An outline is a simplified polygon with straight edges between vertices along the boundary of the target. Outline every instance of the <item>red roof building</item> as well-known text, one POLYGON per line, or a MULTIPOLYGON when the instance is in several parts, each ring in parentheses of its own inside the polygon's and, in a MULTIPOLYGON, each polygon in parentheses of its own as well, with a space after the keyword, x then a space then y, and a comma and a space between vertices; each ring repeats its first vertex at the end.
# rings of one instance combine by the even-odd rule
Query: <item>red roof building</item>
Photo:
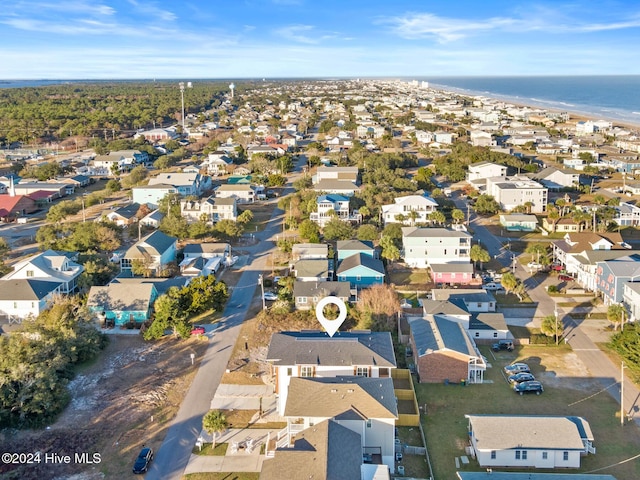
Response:
POLYGON ((38 209, 35 200, 24 195, 11 196, 7 194, 0 195, 0 220, 6 222, 11 221, 18 217, 35 212, 38 209))

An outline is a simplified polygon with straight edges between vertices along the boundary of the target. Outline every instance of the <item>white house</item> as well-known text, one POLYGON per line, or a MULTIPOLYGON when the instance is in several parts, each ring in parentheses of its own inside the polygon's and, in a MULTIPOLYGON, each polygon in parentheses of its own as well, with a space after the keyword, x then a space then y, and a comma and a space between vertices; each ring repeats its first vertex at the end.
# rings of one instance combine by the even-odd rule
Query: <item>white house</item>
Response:
POLYGON ((312 178, 314 185, 324 180, 341 180, 356 183, 358 179, 358 167, 342 167, 332 166, 330 167, 318 167, 316 173, 312 178))
POLYGON ((253 203, 255 200, 255 189, 253 186, 246 184, 224 184, 215 188, 215 198, 234 198, 237 203, 253 203))
POLYGON ((547 167, 536 173, 531 175, 532 178, 551 190, 559 190, 566 187, 576 187, 579 185, 580 173, 575 170, 566 169, 562 170, 552 167, 547 167))
MULTIPOLYGON (((75 291, 77 287, 77 280, 84 270, 83 266, 71 260, 67 255, 51 250, 47 250, 15 264, 13 271, 0 278, 0 282, 21 279, 39 280, 55 283, 59 285, 58 292, 63 293, 71 293, 75 291)), ((7 284, 0 283, 0 290, 7 284)))
POLYGON ((334 216, 343 221, 350 222, 360 222, 362 217, 357 211, 350 211, 349 198, 341 195, 332 194, 317 196, 317 211, 310 214, 310 220, 316 222, 320 227, 324 227, 334 216))
POLYGON ((507 171, 507 167, 505 166, 483 161, 469 165, 467 177, 467 181, 472 182, 470 181, 485 179, 489 177, 506 177, 507 171))
POLYGON ((469 423, 469 438, 479 465, 484 468, 505 467, 528 468, 580 468, 581 456, 596 452, 592 444, 594 438, 588 422, 582 417, 541 416, 527 415, 465 415, 469 423))
POLYGON ((205 177, 197 173, 162 173, 150 179, 148 184, 149 186, 160 185, 169 185, 173 186, 176 192, 183 196, 188 196, 193 195, 197 196, 201 195, 206 188, 211 185, 209 177, 205 177))
POLYGON ((15 279, 3 281, 0 285, 0 316, 5 317, 9 323, 16 322, 20 323, 24 319, 31 317, 37 317, 39 313, 48 308, 55 296, 61 293, 60 290, 61 285, 60 282, 31 279, 15 279))
POLYGON ((530 213, 541 213, 545 211, 548 200, 548 188, 533 180, 519 176, 513 177, 490 177, 486 179, 486 194, 493 196, 503 210, 511 210, 522 205, 530 205, 530 213))
POLYGON ((429 215, 437 210, 438 205, 437 201, 430 197, 418 195, 410 195, 402 197, 398 197, 394 199, 394 203, 381 206, 384 225, 390 223, 402 223, 405 225, 414 225, 417 223, 425 223, 429 222, 429 215), (404 216, 404 220, 400 222, 396 217, 400 215, 404 216))
POLYGON ((275 392, 278 396, 278 413, 283 414, 287 401, 288 389, 291 379, 300 377, 321 378, 333 378, 337 376, 362 376, 372 378, 390 378, 392 369, 396 368, 395 355, 391 336, 389 332, 374 332, 366 331, 338 332, 331 337, 327 333, 318 331, 308 331, 298 332, 290 331, 273 334, 266 357, 272 366, 272 374, 275 380, 275 392))
POLYGON ((207 198, 198 200, 182 200, 180 203, 181 213, 182 217, 186 219, 188 224, 203 220, 209 223, 216 223, 221 220, 225 219, 235 221, 237 218, 237 203, 235 198, 217 198, 212 196, 207 198))
POLYGON ((457 263, 470 263, 471 235, 465 232, 457 231, 445 228, 402 227, 403 250, 402 254, 406 264, 415 268, 426 268, 432 263, 436 264, 457 263))
POLYGON ((174 186, 166 184, 157 184, 155 185, 151 185, 136 187, 132 187, 132 202, 142 205, 146 205, 153 209, 157 209, 160 201, 168 194, 173 194, 178 192, 174 186))

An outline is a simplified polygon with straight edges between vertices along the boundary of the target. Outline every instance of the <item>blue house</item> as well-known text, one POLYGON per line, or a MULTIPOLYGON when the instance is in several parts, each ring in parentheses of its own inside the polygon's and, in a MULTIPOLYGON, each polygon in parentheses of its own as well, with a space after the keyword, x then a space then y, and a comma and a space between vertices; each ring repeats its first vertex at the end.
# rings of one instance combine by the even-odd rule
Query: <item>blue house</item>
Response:
POLYGON ((376 252, 371 241, 349 240, 339 240, 336 246, 338 261, 341 261, 353 255, 360 253, 371 257, 372 258, 377 258, 376 252))
POLYGON ((601 291, 606 305, 616 304, 622 302, 624 290, 624 284, 628 282, 635 282, 640 280, 640 255, 633 254, 612 260, 602 261, 596 263, 596 286, 597 290, 601 291))
POLYGON ((111 283, 106 286, 92 286, 89 292, 87 303, 89 310, 115 326, 121 326, 131 323, 140 324, 151 318, 153 304, 158 296, 158 292, 153 284, 145 283, 134 285, 127 283, 111 283))
POLYGON ((385 272, 382 261, 373 258, 368 255, 361 253, 357 253, 346 258, 341 262, 337 270, 337 281, 349 281, 352 287, 366 287, 377 284, 381 284, 384 282, 385 272))
POLYGON ((143 238, 127 250, 124 256, 121 260, 121 269, 123 273, 131 273, 135 261, 140 262, 148 272, 156 275, 162 272, 171 262, 175 262, 177 257, 177 238, 169 236, 158 230, 157 230, 143 238))

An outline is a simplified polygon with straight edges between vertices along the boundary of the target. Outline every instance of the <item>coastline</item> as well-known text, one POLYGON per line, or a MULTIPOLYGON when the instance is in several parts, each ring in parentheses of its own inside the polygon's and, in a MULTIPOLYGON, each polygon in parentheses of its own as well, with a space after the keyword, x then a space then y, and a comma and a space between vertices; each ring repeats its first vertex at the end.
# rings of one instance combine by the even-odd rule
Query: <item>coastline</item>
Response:
POLYGON ((569 123, 576 123, 580 121, 593 121, 602 120, 611 122, 614 127, 618 126, 640 133, 640 114, 637 121, 630 119, 603 115, 593 112, 576 109, 571 106, 564 107, 556 106, 549 106, 549 103, 559 103, 556 102, 540 100, 538 101, 490 92, 482 92, 444 85, 434 84, 430 84, 428 89, 439 91, 446 93, 472 97, 486 98, 511 104, 518 107, 539 108, 554 113, 567 112, 570 116, 569 123))

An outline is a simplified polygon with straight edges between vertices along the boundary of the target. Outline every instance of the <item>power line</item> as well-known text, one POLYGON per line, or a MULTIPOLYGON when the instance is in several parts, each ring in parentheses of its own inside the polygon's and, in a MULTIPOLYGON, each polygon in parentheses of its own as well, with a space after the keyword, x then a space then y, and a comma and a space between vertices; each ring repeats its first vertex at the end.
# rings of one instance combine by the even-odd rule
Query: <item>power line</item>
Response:
POLYGON ((589 474, 611 468, 617 466, 621 465, 630 461, 640 458, 640 454, 634 456, 616 463, 603 467, 593 470, 586 472, 585 473, 585 474, 589 474))

